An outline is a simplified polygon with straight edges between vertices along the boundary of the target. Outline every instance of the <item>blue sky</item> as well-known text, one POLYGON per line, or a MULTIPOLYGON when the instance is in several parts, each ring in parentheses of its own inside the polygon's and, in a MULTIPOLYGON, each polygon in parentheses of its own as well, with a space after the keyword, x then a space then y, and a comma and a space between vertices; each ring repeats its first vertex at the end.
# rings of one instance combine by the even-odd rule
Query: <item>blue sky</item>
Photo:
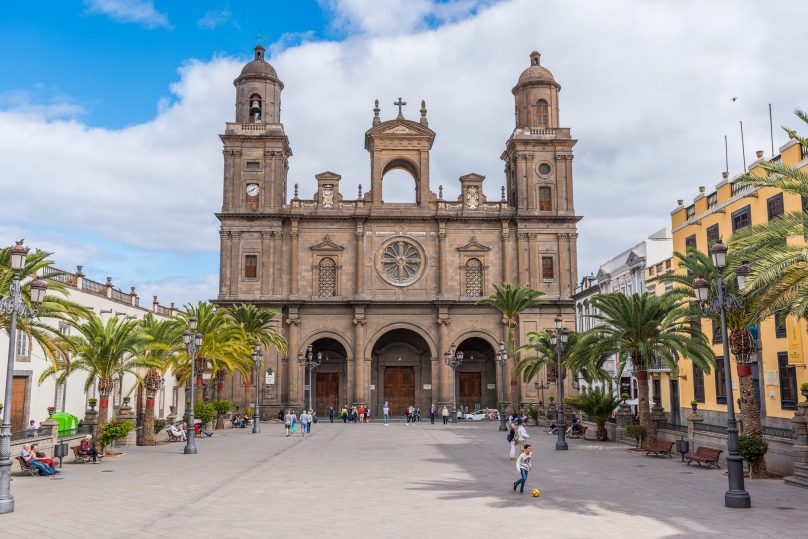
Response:
MULTIPOLYGON (((748 163, 758 148, 769 155, 768 103, 773 105, 776 148, 787 140, 778 125, 797 127, 792 110, 808 108, 808 74, 802 67, 808 38, 802 26, 808 17, 808 2, 779 0, 762 11, 757 0, 591 2, 587 0, 269 0, 263 1, 67 0, 42 3, 4 3, 0 28, 0 191, 11 202, 0 216, 0 244, 24 237, 29 245, 53 252, 58 266, 68 270, 81 263, 89 277, 102 281, 109 275, 124 291, 135 285, 146 304, 155 293, 164 304, 216 297, 218 278, 218 222, 213 214, 221 207, 221 143, 217 136, 233 118, 234 78, 251 55, 257 33, 264 34, 270 60, 284 83, 282 119, 293 149, 289 177, 305 198, 314 194, 314 175, 327 169, 342 174, 342 193, 352 199, 360 182, 367 189, 368 160, 362 136, 371 123, 373 100, 379 98, 384 119, 395 116, 394 100, 401 96, 412 105, 427 100, 430 125, 438 134, 431 156, 431 190, 443 185, 446 198, 458 196, 459 177, 472 171, 486 176, 485 194, 498 200, 503 178, 500 154, 513 127, 513 85, 535 49, 561 85, 561 121, 579 141, 575 148, 575 208, 584 217, 579 226, 579 275, 596 272, 599 264, 666 225, 678 199, 692 200, 701 184, 713 188, 724 169, 724 135, 729 135, 731 175, 742 172, 738 120, 744 120, 748 163)), ((390 184, 392 195, 410 194, 411 186, 390 184)), ((417 119, 417 106, 407 106, 404 114, 417 119)))

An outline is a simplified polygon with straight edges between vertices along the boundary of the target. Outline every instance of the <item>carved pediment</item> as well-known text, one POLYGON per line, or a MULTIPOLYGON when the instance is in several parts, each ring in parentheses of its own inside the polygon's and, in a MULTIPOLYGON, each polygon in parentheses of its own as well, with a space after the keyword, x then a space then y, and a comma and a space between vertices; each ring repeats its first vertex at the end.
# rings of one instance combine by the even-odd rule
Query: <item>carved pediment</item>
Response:
POLYGON ((606 272, 602 269, 599 269, 596 278, 598 282, 602 282, 609 279, 610 278, 610 274, 606 272))
POLYGON ((412 135, 419 134, 414 131, 410 129, 403 125, 399 125, 385 131, 383 133, 387 134, 406 135, 412 135))
POLYGON ((461 252, 490 252, 491 248, 482 244, 478 242, 475 236, 472 236, 471 240, 466 244, 457 246, 457 250, 461 252))
POLYGON ((326 252, 334 252, 343 251, 344 247, 335 243, 331 239, 329 235, 325 235, 323 241, 317 244, 310 247, 311 251, 326 252))
POLYGON ((626 264, 631 267, 638 265, 644 264, 645 260, 645 257, 638 255, 635 251, 631 251, 627 259, 626 264))

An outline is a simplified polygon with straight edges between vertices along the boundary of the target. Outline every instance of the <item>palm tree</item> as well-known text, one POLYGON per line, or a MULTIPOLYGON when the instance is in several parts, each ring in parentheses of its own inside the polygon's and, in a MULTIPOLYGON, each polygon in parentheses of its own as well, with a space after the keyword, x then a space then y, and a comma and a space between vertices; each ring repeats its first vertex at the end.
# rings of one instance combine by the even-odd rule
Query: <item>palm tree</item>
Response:
MULTIPOLYGON (((728 335, 728 346, 736 360, 739 383, 742 434, 761 436, 762 432, 756 392, 749 360, 755 347, 748 328, 755 323, 754 303, 742 306, 734 304, 727 309, 726 316, 728 335)), ((710 285, 708 298, 711 302, 716 295, 715 285, 719 270, 714 266, 711 256, 690 247, 685 254, 675 253, 679 268, 687 271, 683 273, 663 275, 659 277, 659 282, 671 282, 679 285, 677 289, 695 299, 694 282, 697 277, 705 279, 710 285)), ((731 293, 737 297, 741 297, 736 278, 724 278, 725 292, 731 293)), ((719 328, 720 317, 715 315, 711 317, 713 328, 719 328)), ((733 261, 729 260, 728 267, 734 267, 733 261)), ((731 277, 730 270, 726 270, 726 277, 731 277)), ((698 310, 693 312, 698 316, 698 310)))
MULTIPOLYGON (((280 352, 286 352, 287 344, 283 336, 275 330, 274 320, 281 315, 276 311, 259 307, 252 304, 239 304, 227 308, 227 312, 233 322, 243 329, 249 343, 260 342, 263 348, 267 350, 273 348, 280 352)), ((245 379, 245 393, 249 391, 249 385, 245 379)), ((246 401, 249 402, 249 395, 246 395, 246 401)))
MULTIPOLYGON (((527 343, 519 347, 518 351, 532 352, 534 355, 522 358, 516 365, 516 372, 521 375, 524 382, 528 382, 536 376, 546 364, 548 368, 547 381, 557 380, 557 356, 555 347, 551 341, 552 333, 548 331, 531 331, 526 334, 527 343)), ((563 372, 561 376, 565 380, 567 371, 580 374, 583 379, 589 383, 610 380, 609 374, 603 369, 598 370, 598 366, 587 363, 582 365, 571 365, 572 351, 575 347, 580 334, 571 330, 568 334, 567 345, 561 355, 561 360, 563 372)))
MULTIPOLYGON (((510 283, 504 283, 500 286, 494 285, 495 292, 489 296, 478 301, 477 304, 491 306, 503 313, 503 321, 506 326, 506 348, 510 358, 516 359, 516 348, 515 329, 518 323, 520 314, 529 309, 539 307, 543 303, 538 299, 544 293, 527 287, 516 286, 510 283)), ((512 385, 511 396, 512 407, 515 407, 517 400, 516 387, 512 385)), ((502 384, 507 383, 503 376, 502 384)), ((506 394, 503 390, 503 399, 506 394)))
MULTIPOLYGON (((748 292, 757 296, 757 307, 761 320, 779 312, 787 312, 796 317, 808 317, 808 253, 805 249, 804 239, 808 236, 808 214, 801 209, 781 216, 768 222, 741 229, 730 238, 730 254, 735 261, 749 261, 753 271, 744 285, 748 292), (799 241, 788 241, 787 238, 799 238, 799 241)), ((755 171, 742 175, 735 179, 738 184, 760 188, 771 188, 798 195, 804 200, 808 197, 808 172, 775 161, 759 161, 756 165, 763 169, 765 175, 755 171)), ((784 128, 790 138, 799 142, 804 150, 808 153, 808 138, 800 137, 795 130, 784 128)), ((794 112, 803 122, 808 123, 808 113, 798 110, 794 112)))
MULTIPOLYGON (((87 315, 90 311, 86 308, 68 299, 68 289, 55 278, 65 274, 49 270, 48 292, 38 309, 36 319, 17 318, 17 330, 26 334, 30 340, 37 343, 43 351, 45 356, 51 363, 51 367, 57 368, 68 361, 67 350, 57 328, 40 322, 41 318, 50 318, 67 322, 76 320, 87 315)), ((0 250, 0 297, 9 297, 11 286, 15 276, 19 278, 21 283, 21 299, 30 306, 30 283, 45 271, 53 262, 49 259, 51 253, 36 251, 27 255, 23 269, 16 275, 11 268, 10 246, 0 250)), ((8 334, 10 330, 10 315, 0 312, 0 326, 8 334)))
POLYGON ((149 312, 140 323, 140 332, 142 339, 138 344, 138 355, 142 358, 149 358, 154 364, 148 368, 142 382, 146 393, 146 402, 143 425, 143 445, 152 446, 157 444, 154 428, 155 413, 154 402, 156 392, 162 387, 164 374, 174 362, 182 341, 182 327, 172 320, 159 320, 149 312))
POLYGON ((593 389, 585 389, 578 395, 568 397, 564 399, 565 403, 579 410, 588 416, 597 426, 596 438, 600 441, 608 441, 608 436, 605 426, 608 419, 621 402, 621 400, 611 392, 606 392, 602 387, 597 387, 593 389))
MULTIPOLYGON (((211 379, 215 379, 219 372, 232 373, 237 371, 248 377, 252 368, 251 351, 253 343, 248 341, 245 331, 233 322, 225 309, 218 309, 212 304, 203 301, 194 305, 189 303, 185 307, 185 313, 179 315, 176 322, 183 330, 190 327, 189 318, 197 317, 197 332, 203 335, 202 344, 197 352, 195 369, 196 377, 195 398, 196 402, 203 402, 203 371, 210 370, 211 379)), ((178 354, 174 369, 178 376, 178 381, 182 383, 190 382, 190 357, 186 352, 178 354)))
POLYGON ((592 304, 597 314, 589 315, 599 322, 597 326, 582 333, 572 353, 577 363, 589 361, 599 366, 612 355, 617 355, 621 372, 630 360, 639 383, 639 419, 647 433, 642 447, 649 447, 655 442, 656 432, 650 416, 648 377, 648 368, 656 361, 667 366, 676 374, 678 357, 687 357, 707 373, 714 361, 713 353, 701 329, 692 323, 694 317, 682 292, 673 291, 660 296, 654 296, 646 294, 626 296, 618 293, 596 295, 592 299, 592 304))
POLYGON ((98 378, 99 404, 99 422, 96 433, 97 436, 108 419, 109 396, 114 387, 114 380, 130 372, 140 381, 139 368, 152 366, 153 362, 148 358, 142 358, 136 354, 142 338, 139 332, 138 322, 131 320, 122 320, 116 317, 109 318, 105 324, 96 314, 92 314, 84 321, 69 321, 71 327, 78 334, 62 337, 73 359, 67 366, 59 368, 52 366, 45 370, 40 377, 40 383, 49 376, 58 374, 57 381, 61 383, 72 374, 78 371, 88 373, 84 388, 87 393, 98 378))

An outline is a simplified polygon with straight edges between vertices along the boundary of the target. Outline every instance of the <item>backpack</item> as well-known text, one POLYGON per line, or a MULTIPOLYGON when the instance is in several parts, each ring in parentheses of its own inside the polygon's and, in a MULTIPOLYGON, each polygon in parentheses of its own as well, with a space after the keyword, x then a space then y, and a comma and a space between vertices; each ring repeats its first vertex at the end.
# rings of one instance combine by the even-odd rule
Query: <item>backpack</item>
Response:
POLYGON ((515 433, 515 431, 510 429, 507 435, 507 440, 509 443, 513 441, 515 433))

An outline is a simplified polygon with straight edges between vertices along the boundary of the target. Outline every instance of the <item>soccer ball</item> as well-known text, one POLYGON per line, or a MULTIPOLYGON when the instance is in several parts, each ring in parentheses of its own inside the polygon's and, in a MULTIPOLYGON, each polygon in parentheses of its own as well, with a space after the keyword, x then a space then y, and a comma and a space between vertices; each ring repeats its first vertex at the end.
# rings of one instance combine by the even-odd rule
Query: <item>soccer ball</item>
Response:
POLYGON ((541 491, 539 489, 535 489, 535 487, 532 491, 532 496, 534 497, 538 497, 541 495, 541 491))

